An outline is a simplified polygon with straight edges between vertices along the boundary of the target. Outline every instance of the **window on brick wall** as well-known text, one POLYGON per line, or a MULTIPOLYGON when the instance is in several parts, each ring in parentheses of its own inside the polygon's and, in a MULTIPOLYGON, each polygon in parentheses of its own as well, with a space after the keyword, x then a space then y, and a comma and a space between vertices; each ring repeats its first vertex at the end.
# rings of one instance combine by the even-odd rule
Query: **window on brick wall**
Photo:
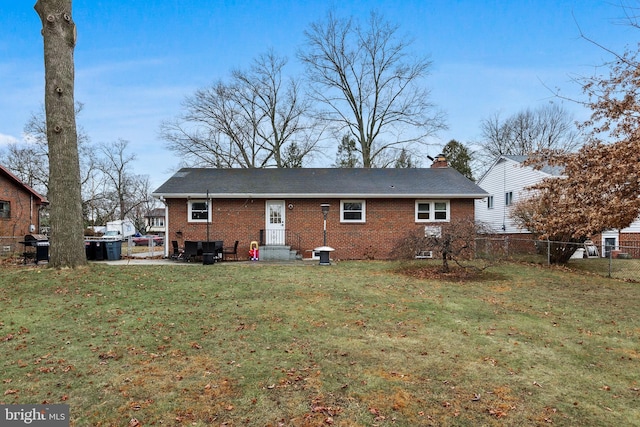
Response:
POLYGON ((0 218, 10 218, 11 216, 10 202, 8 201, 0 201, 0 218))
POLYGON ((210 216, 211 211, 211 207, 209 203, 205 200, 188 200, 188 222, 207 222, 210 216))
POLYGON ((446 200, 417 200, 415 207, 415 222, 448 222, 450 219, 450 203, 446 200))
POLYGON ((366 222, 366 204, 364 200, 343 200, 340 205, 341 215, 341 222, 356 223, 362 223, 366 222))

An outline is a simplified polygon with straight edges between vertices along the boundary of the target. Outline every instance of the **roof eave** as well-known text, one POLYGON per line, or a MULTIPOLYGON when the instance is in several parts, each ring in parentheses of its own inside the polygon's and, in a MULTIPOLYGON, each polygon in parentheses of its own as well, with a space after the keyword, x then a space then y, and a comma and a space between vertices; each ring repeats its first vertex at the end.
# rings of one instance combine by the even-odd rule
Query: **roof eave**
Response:
MULTIPOLYGON (((392 194, 374 193, 370 194, 356 193, 352 194, 346 193, 321 193, 309 194, 287 193, 210 193, 208 195, 209 199, 311 199, 315 198, 332 199, 357 199, 368 198, 372 199, 393 198, 420 198, 433 199, 437 198, 444 199, 479 199, 488 197, 489 193, 449 194, 392 194)), ((161 199, 201 199, 208 198, 206 193, 152 193, 153 197, 161 199)))

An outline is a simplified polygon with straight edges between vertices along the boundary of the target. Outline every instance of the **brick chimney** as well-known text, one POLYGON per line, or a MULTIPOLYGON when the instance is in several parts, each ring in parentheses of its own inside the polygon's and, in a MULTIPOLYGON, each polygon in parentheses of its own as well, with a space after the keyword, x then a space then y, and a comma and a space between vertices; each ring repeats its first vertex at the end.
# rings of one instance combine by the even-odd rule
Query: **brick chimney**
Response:
POLYGON ((442 154, 438 154, 434 160, 433 161, 431 168, 444 168, 448 167, 448 163, 446 157, 442 154))

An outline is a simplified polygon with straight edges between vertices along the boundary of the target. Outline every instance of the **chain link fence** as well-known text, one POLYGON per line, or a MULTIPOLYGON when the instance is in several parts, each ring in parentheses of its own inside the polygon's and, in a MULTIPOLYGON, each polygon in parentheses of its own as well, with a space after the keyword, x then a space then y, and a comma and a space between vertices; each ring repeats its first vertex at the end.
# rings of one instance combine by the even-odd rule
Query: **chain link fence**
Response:
POLYGON ((482 258, 505 259, 533 262, 550 265, 552 257, 552 251, 564 247, 574 252, 566 265, 570 268, 612 278, 640 282, 640 241, 627 240, 615 246, 602 245, 598 242, 573 243, 567 242, 543 241, 532 237, 496 236, 477 238, 476 243, 476 255, 482 258))

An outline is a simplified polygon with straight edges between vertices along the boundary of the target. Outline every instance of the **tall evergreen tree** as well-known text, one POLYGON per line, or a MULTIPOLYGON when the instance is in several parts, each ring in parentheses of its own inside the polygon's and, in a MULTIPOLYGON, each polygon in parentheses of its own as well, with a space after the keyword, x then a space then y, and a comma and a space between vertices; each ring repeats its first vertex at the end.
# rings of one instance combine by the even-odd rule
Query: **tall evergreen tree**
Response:
POLYGON ((471 180, 475 182, 471 166, 472 154, 468 148, 463 144, 453 139, 448 142, 443 149, 443 154, 447 159, 449 166, 456 170, 471 180))

